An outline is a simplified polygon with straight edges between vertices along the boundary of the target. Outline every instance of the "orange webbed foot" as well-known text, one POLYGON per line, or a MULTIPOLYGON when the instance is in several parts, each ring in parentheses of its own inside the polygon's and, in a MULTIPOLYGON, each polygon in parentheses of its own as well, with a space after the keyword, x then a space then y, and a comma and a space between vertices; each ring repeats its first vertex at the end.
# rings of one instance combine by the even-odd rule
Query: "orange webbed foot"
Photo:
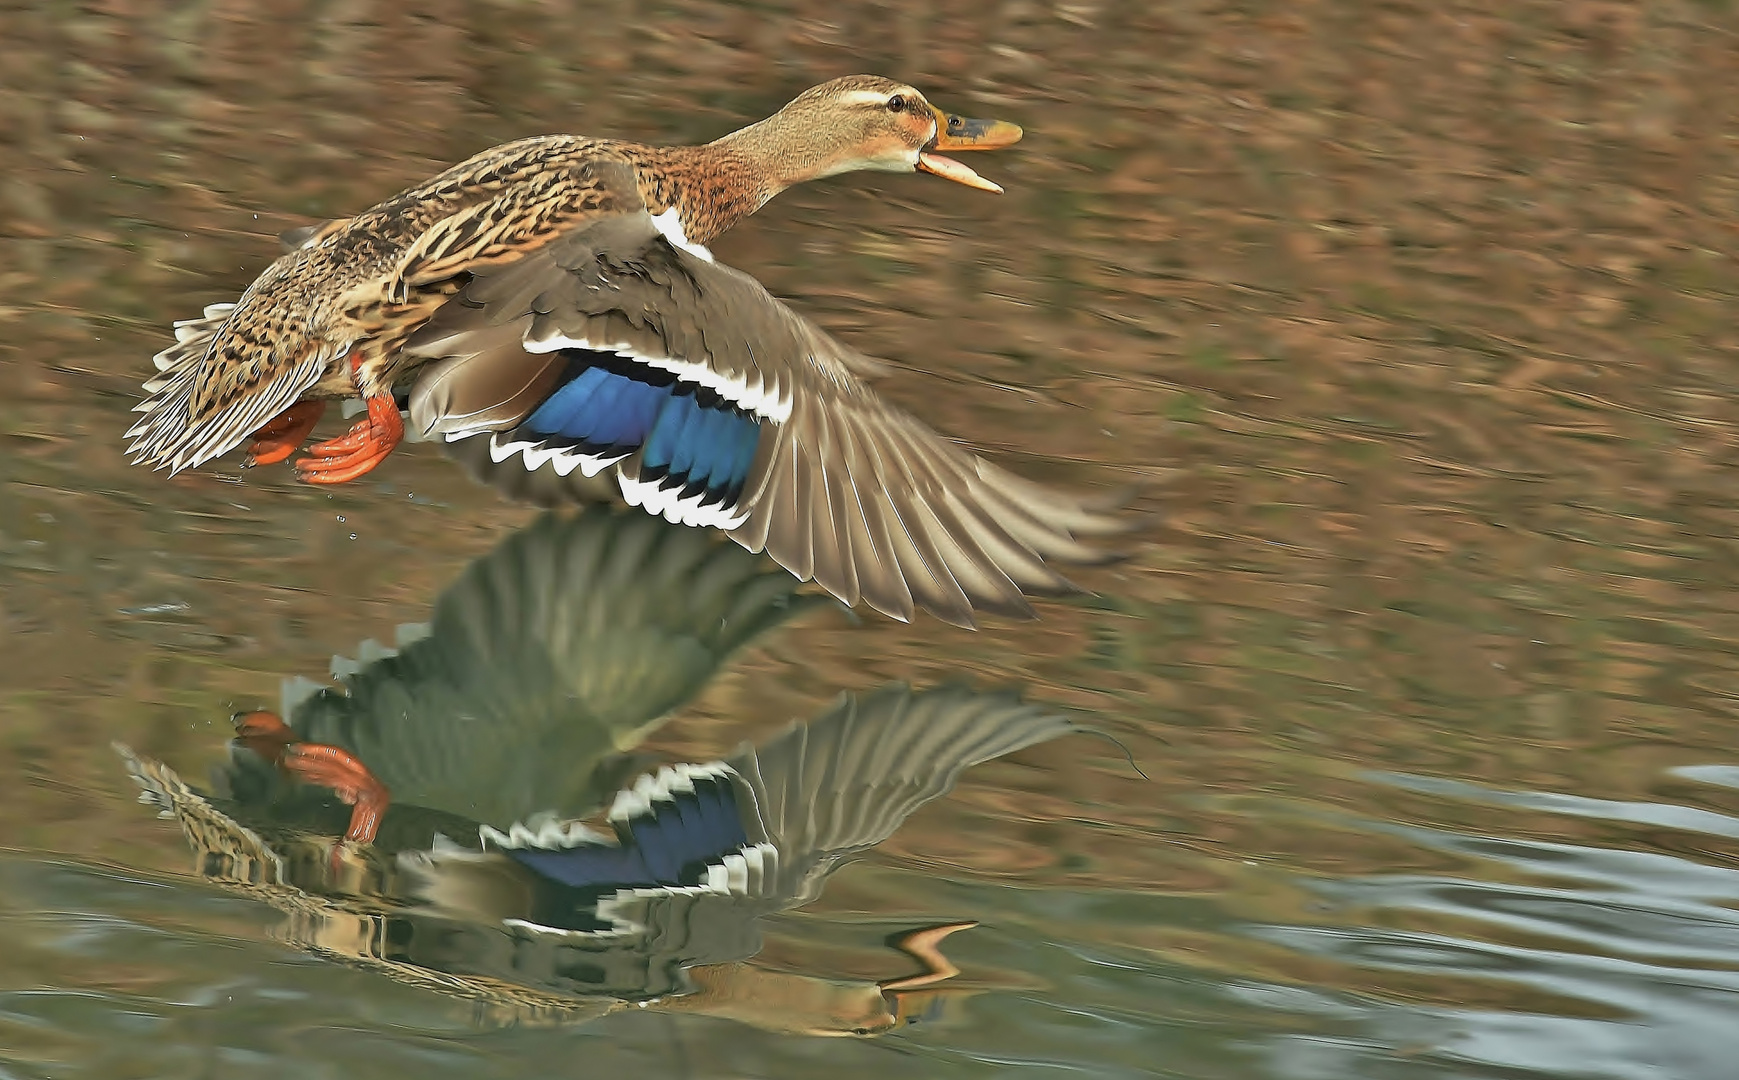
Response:
POLYGON ((307 456, 296 461, 297 478, 307 483, 332 484, 348 482, 370 471, 383 460, 403 439, 403 425, 396 401, 389 393, 367 397, 368 416, 354 425, 346 435, 309 446, 307 456))
POLYGON ((250 447, 244 460, 244 466, 271 464, 284 460, 296 452, 321 419, 326 407, 325 401, 307 401, 294 404, 253 433, 250 447))

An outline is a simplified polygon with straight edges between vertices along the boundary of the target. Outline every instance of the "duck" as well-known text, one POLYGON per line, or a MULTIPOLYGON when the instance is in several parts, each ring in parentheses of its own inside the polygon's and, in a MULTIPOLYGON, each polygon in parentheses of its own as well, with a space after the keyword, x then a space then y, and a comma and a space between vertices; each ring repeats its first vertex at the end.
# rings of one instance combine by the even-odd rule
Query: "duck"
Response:
POLYGON ((570 135, 540 136, 499 145, 365 211, 288 234, 286 251, 233 302, 175 326, 176 343, 157 355, 128 451, 134 462, 178 473, 249 443, 246 462, 267 465, 293 456, 311 434, 329 400, 361 398, 365 413, 344 435, 312 444, 295 464, 297 478, 317 486, 349 482, 372 471, 407 437, 444 444, 476 475, 504 490, 534 482, 578 501, 617 500, 675 524, 717 529, 840 599, 908 622, 918 608, 968 628, 983 611, 1034 618, 1028 597, 1079 591, 1053 565, 1114 559, 1092 539, 1126 532, 1121 496, 1067 494, 1008 473, 883 400, 868 383, 887 366, 839 342, 741 272, 715 261, 706 245, 790 185, 859 170, 924 172, 988 192, 1003 189, 945 152, 1003 149, 1023 138, 1019 125, 946 113, 909 84, 862 74, 812 86, 771 116, 702 146, 664 147, 570 135))
MULTIPOLYGON (((969 768, 1085 730, 1066 715, 1006 690, 981 690, 959 681, 921 689, 895 681, 865 693, 843 693, 821 714, 715 760, 677 761, 640 774, 606 799, 601 829, 547 815, 500 830, 484 828, 395 854, 391 888, 431 918, 519 940, 510 969, 481 972, 508 982, 543 976, 535 988, 722 1016, 789 1033, 876 1034, 891 1028, 902 992, 921 990, 958 969, 929 964, 929 975, 867 982, 780 976, 742 964, 761 951, 766 918, 815 904, 835 871, 893 836, 913 813, 948 794, 969 768)), ((485 949, 451 949, 453 958, 476 957, 485 949)), ((974 925, 966 919, 938 929, 944 934, 974 925)))

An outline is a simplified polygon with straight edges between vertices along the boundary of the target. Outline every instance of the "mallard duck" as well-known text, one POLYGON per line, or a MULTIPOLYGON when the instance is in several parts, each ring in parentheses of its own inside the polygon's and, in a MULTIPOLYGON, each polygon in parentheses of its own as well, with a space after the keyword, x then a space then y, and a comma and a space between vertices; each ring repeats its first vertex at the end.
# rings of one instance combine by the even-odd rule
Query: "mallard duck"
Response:
POLYGON ((997 469, 884 402, 863 381, 878 366, 793 312, 748 276, 714 262, 704 245, 791 184, 856 170, 923 171, 987 191, 1001 188, 941 152, 1009 147, 1023 135, 1013 123, 960 118, 934 107, 913 87, 875 76, 849 76, 809 89, 772 116, 701 147, 658 147, 573 136, 537 137, 498 146, 358 215, 308 228, 239 298, 176 326, 177 343, 158 355, 129 451, 137 462, 180 472, 251 440, 250 460, 263 464, 290 457, 310 433, 328 399, 361 397, 368 413, 345 435, 312 445, 296 466, 299 478, 320 485, 349 481, 375 468, 406 434, 395 390, 406 393, 413 436, 458 445, 483 472, 545 472, 581 498, 613 497, 677 523, 716 527, 839 597, 908 620, 917 606, 964 626, 984 609, 1031 617, 1024 596, 1072 590, 1047 561, 1096 562, 1102 554, 1079 539, 1122 531, 1111 501, 1060 494, 997 469))

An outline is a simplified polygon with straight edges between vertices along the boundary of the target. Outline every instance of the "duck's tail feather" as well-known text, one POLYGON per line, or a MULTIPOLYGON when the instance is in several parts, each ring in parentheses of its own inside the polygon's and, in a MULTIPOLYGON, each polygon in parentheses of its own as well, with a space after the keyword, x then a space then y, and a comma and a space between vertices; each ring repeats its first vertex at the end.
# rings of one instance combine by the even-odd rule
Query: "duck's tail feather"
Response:
POLYGON ((132 410, 144 414, 123 436, 132 441, 126 451, 134 463, 169 469, 171 475, 227 453, 284 410, 318 381, 328 358, 324 350, 312 350, 308 356, 252 392, 196 420, 193 407, 193 393, 216 340, 229 324, 238 304, 216 304, 206 307, 201 317, 175 323, 176 343, 152 357, 158 374, 142 383, 148 397, 132 410))

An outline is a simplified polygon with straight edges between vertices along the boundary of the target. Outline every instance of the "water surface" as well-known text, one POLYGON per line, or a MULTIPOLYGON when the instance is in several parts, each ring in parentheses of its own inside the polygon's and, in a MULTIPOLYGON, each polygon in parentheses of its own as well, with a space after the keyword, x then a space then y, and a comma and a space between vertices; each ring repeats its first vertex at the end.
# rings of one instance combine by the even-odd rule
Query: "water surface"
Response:
POLYGON ((520 1075, 635 1068, 645 1075, 1161 1075, 1185 1077, 1726 1077, 1734 1052, 1739 829, 1732 380, 1739 26, 1720 3, 1130 3, 635 5, 160 3, 0 12, 0 323, 0 627, 0 1073, 17 1076, 520 1075), (113 739, 200 781, 224 752, 231 712, 276 703, 280 683, 415 622, 465 566, 529 520, 423 446, 335 493, 225 461, 171 480, 125 467, 118 438, 167 323, 236 294, 273 255, 277 231, 358 209, 492 142, 564 129, 665 141, 706 139, 768 112, 805 84, 859 69, 911 79, 949 108, 1021 122, 1028 140, 981 163, 1002 199, 921 177, 855 176, 788 193, 714 247, 850 343, 894 362, 887 395, 1026 474, 1088 486, 1149 483, 1143 506, 1164 515, 1121 566, 1080 575, 1096 596, 1042 605, 1042 622, 956 629, 816 610, 744 652, 644 747, 662 760, 704 761, 822 711, 838 692, 965 679, 1085 713, 1127 743, 1148 781, 1103 741, 1063 739, 982 766, 768 930, 765 970, 867 980, 903 973, 883 939, 908 926, 977 919, 947 944, 967 989, 931 1020, 875 1039, 800 1038, 737 1020, 632 1010, 569 1026, 486 1025, 468 1005, 295 947, 276 908, 199 875, 179 828, 138 804, 113 739))

